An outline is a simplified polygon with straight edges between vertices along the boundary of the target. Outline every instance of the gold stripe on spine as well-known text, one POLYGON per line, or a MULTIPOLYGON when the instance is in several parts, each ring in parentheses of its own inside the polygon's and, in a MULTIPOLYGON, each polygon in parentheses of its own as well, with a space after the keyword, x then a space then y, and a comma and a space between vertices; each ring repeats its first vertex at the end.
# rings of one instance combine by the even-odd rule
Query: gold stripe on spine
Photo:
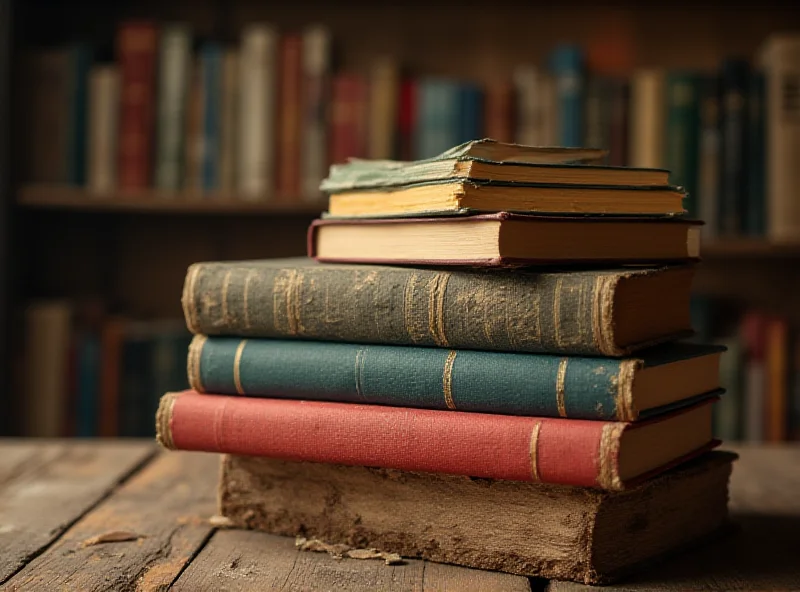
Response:
POLYGON ((357 351, 355 359, 355 385, 357 393, 360 397, 364 398, 363 385, 363 375, 365 364, 365 359, 367 351, 367 348, 362 348, 357 351))
POLYGON ((613 306, 615 293, 618 283, 621 278, 617 275, 601 275, 596 278, 593 293, 592 319, 593 337, 593 343, 600 353, 611 356, 617 356, 626 354, 625 349, 617 346, 615 340, 613 318, 613 306))
POLYGON ((227 271, 224 276, 222 287, 221 300, 221 306, 222 318, 226 325, 229 321, 228 294, 230 284, 231 276, 231 271, 227 271))
POLYGON ((612 422, 603 425, 600 441, 599 450, 598 469, 597 482, 599 486, 607 490, 621 490, 623 485, 618 473, 619 446, 622 434, 625 428, 625 424, 612 422))
POLYGON ((429 292, 429 332, 435 344, 440 347, 448 347, 449 345, 445 332, 444 323, 444 309, 446 288, 451 274, 448 272, 441 272, 436 274, 430 283, 429 292))
POLYGON ((443 371, 443 392, 445 401, 447 408, 453 410, 457 409, 453 399, 452 390, 452 374, 457 352, 454 350, 450 350, 446 359, 443 371))
POLYGON ((246 338, 240 342, 236 350, 233 365, 233 377, 236 390, 238 394, 244 395, 245 393, 242 387, 240 373, 240 367, 242 355, 247 342, 246 338))
POLYGON ((642 360, 623 360, 620 364, 618 375, 616 379, 616 392, 614 397, 616 410, 616 416, 619 421, 635 421, 638 417, 639 412, 636 408, 633 399, 633 385, 636 373, 642 366, 642 360))
POLYGON ((562 358, 559 363, 556 382, 556 395, 558 412, 560 417, 567 417, 567 414, 565 406, 565 381, 568 362, 568 358, 562 358))
POLYGON ((530 458, 531 473, 532 481, 537 482, 541 481, 539 473, 538 458, 538 443, 542 421, 537 421, 533 426, 531 431, 529 452, 530 458))
POLYGON ((184 288, 182 296, 182 302, 184 310, 184 314, 188 329, 193 333, 200 333, 198 325, 196 304, 195 301, 195 284, 200 271, 200 264, 195 264, 190 267, 184 284, 184 288))
POLYGON ((244 325, 245 329, 250 329, 249 306, 248 300, 249 286, 251 281, 254 276, 254 270, 249 270, 245 278, 243 290, 243 317, 244 325))
POLYGON ((202 393, 206 392, 202 381, 200 371, 202 350, 208 338, 203 335, 195 335, 190 344, 187 359, 187 371, 190 387, 196 391, 202 393))

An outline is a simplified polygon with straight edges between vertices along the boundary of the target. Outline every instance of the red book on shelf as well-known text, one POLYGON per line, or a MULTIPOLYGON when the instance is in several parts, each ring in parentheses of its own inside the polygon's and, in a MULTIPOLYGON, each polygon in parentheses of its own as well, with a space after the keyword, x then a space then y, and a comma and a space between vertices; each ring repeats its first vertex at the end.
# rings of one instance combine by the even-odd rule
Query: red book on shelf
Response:
POLYGON ((513 416, 342 403, 211 395, 187 391, 162 396, 157 416, 158 441, 167 448, 361 466, 368 466, 521 481, 531 481, 619 490, 654 475, 716 445, 711 433, 711 404, 707 401, 644 422, 632 423, 513 416))
POLYGON ((119 156, 118 171, 119 187, 124 190, 140 190, 148 188, 151 184, 154 134, 155 86, 157 52, 157 32, 155 24, 148 21, 129 21, 122 24, 117 34, 117 52, 121 76, 121 95, 119 130, 119 156))
POLYGON ((302 53, 302 38, 298 35, 288 35, 283 38, 281 44, 280 64, 279 133, 279 148, 278 152, 279 164, 277 172, 277 193, 279 197, 292 199, 300 197, 300 173, 302 120, 304 109, 302 102, 302 80, 303 74, 302 53))
POLYGON ((331 91, 331 138, 330 159, 332 163, 344 163, 350 157, 366 157, 366 131, 367 83, 362 75, 347 73, 342 73, 333 77, 331 91))
POLYGON ((514 110, 514 90, 510 81, 495 81, 487 85, 485 97, 486 102, 485 113, 485 128, 487 137, 503 142, 514 142, 514 124, 513 120, 514 110))
POLYGON ((410 78, 406 78, 401 82, 398 112, 398 122, 397 139, 398 143, 397 156, 398 159, 408 161, 413 160, 414 152, 414 140, 413 136, 414 128, 414 123, 416 119, 416 81, 410 78))

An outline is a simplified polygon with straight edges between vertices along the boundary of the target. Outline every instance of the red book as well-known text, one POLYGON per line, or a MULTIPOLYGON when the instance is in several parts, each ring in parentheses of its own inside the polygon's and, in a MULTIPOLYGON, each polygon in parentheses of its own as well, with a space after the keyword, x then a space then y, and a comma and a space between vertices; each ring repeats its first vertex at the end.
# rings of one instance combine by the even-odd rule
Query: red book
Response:
POLYGON ((302 101, 302 38, 298 35, 289 35, 282 39, 280 59, 280 69, 281 75, 279 87, 280 91, 279 105, 280 117, 277 181, 277 195, 282 198, 297 199, 300 195, 300 176, 302 117, 304 112, 302 101))
POLYGON ((364 77, 356 74, 343 73, 333 77, 331 91, 331 139, 330 158, 332 163, 345 163, 349 157, 366 157, 366 106, 368 87, 364 77))
POLYGON ((117 39, 117 51, 121 77, 121 95, 119 130, 119 157, 118 169, 119 188, 127 190, 139 190, 148 188, 151 184, 154 134, 155 84, 157 53, 157 32, 155 24, 148 21, 128 21, 120 27, 117 39))
POLYGON ((496 81, 486 85, 485 128, 487 137, 502 142, 513 142, 514 132, 513 116, 514 112, 514 90, 510 81, 496 81))
POLYGON ((360 466, 368 466, 509 480, 542 482, 617 490, 647 478, 716 445, 711 436, 711 403, 705 402, 645 422, 629 423, 552 418, 541 418, 355 404, 211 395, 187 391, 162 396, 157 416, 158 441, 167 448, 360 466))
POLYGON ((398 110, 398 150, 397 159, 407 161, 413 160, 414 150, 414 128, 416 117, 416 80, 408 78, 402 81, 400 89, 400 94, 398 110))

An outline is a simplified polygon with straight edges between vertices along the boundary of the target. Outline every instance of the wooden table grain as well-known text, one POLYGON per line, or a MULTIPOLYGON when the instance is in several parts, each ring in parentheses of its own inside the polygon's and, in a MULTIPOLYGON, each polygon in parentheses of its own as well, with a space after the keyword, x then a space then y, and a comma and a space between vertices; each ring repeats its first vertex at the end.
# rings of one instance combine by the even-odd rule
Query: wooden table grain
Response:
MULTIPOLYGON (((293 539, 261 533, 217 528, 214 521, 218 462, 216 455, 160 452, 150 441, 80 441, 0 440, 0 591, 78 590, 82 591, 153 590, 234 592, 272 590, 291 591, 323 590, 510 591, 588 592, 593 587, 564 582, 554 582, 413 560, 389 566, 378 560, 334 559, 326 554, 297 551, 293 539)), ((800 446, 730 447, 742 455, 734 469, 731 504, 736 528, 730 535, 698 549, 664 560, 617 585, 601 588, 610 591, 693 590, 800 590, 800 446)))

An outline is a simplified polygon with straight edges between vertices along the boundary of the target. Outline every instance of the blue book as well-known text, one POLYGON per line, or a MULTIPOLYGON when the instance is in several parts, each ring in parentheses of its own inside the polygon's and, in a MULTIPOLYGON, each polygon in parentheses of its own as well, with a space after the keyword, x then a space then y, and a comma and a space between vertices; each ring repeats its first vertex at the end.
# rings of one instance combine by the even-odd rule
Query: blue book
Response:
POLYGON ((66 154, 67 162, 66 170, 68 183, 81 186, 85 183, 87 148, 88 90, 88 78, 92 60, 92 50, 87 44, 77 43, 68 48, 68 90, 67 100, 68 142, 66 154))
POLYGON ((579 47, 570 45, 563 45, 556 48, 550 55, 550 71, 556 79, 560 136, 558 140, 558 144, 565 147, 578 147, 582 146, 584 125, 583 120, 584 92, 583 53, 579 47))
POLYGON ((203 150, 202 163, 202 175, 203 189, 208 192, 220 188, 220 163, 222 80, 222 66, 223 54, 222 47, 216 43, 206 43, 201 47, 200 55, 202 75, 203 150))
POLYGON ((484 137, 483 128, 484 115, 483 106, 483 95, 482 90, 478 85, 471 83, 465 83, 460 86, 459 132, 457 144, 461 144, 484 137))
POLYGON ((721 117, 720 173, 719 231, 722 236, 738 236, 744 231, 747 212, 747 179, 748 165, 745 149, 747 130, 749 71, 749 63, 743 59, 730 58, 723 61, 720 74, 721 84, 721 99, 720 103, 721 117))
POLYGON ((423 159, 433 157, 449 149, 458 144, 460 120, 459 114, 460 94, 460 86, 456 83, 447 79, 429 78, 420 81, 418 87, 418 110, 416 126, 416 159, 423 159))
POLYGON ((77 414, 76 436, 83 438, 96 436, 98 431, 99 386, 101 346, 99 336, 87 333, 79 338, 77 348, 77 414))

